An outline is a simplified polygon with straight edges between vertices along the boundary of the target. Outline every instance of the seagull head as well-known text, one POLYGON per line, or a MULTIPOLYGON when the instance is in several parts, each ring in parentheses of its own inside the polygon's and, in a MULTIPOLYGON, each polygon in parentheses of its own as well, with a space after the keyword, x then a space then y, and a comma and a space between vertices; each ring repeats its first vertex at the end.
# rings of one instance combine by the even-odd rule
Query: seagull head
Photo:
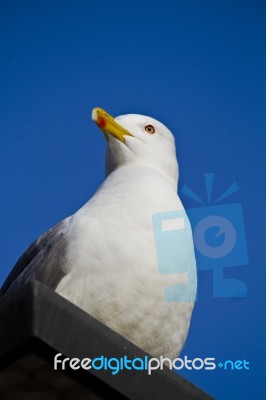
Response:
POLYGON ((176 157, 175 140, 173 135, 167 127, 155 119, 144 115, 132 114, 122 115, 114 118, 101 108, 94 108, 92 112, 92 118, 103 132, 107 140, 106 171, 106 176, 121 166, 145 166, 155 169, 160 172, 176 185, 178 178, 178 166, 176 157))

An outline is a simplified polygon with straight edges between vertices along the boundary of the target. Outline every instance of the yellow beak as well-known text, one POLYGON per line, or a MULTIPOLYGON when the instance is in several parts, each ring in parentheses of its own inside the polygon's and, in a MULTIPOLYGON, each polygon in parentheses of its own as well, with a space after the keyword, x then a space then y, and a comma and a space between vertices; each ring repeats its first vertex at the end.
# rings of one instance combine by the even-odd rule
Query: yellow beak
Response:
POLYGON ((129 135, 127 136, 132 136, 132 134, 116 122, 112 116, 107 113, 107 112, 100 108, 94 108, 92 111, 92 119, 98 126, 103 132, 108 141, 108 137, 107 133, 111 134, 113 136, 119 140, 123 142, 125 142, 125 140, 124 136, 129 135))

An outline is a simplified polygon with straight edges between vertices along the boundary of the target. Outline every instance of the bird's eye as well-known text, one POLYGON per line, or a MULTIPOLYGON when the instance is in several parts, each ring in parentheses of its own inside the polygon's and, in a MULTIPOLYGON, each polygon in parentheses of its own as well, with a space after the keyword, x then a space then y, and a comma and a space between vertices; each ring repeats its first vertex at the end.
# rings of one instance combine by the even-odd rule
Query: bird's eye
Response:
POLYGON ((150 125, 146 125, 145 127, 145 131, 149 133, 150 134, 154 134, 155 133, 155 129, 154 126, 149 124, 150 125))

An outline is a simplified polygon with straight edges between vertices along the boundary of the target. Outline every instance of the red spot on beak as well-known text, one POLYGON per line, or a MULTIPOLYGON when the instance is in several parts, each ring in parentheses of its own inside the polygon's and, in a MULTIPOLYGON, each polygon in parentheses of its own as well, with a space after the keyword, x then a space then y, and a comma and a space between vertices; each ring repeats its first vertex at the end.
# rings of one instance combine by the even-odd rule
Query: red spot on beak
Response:
POLYGON ((97 121, 100 128, 105 128, 106 126, 106 122, 104 118, 100 116, 98 117, 98 121, 97 121))

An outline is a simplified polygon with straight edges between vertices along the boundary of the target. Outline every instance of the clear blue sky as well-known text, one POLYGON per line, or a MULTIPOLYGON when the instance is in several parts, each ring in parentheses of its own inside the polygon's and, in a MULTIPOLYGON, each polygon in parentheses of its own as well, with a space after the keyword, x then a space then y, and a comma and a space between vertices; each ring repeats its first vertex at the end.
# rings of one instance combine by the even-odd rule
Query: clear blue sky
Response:
MULTIPOLYGON (((175 134, 180 168, 180 190, 184 184, 205 200, 204 173, 215 172, 213 195, 216 199, 232 182, 237 182, 240 190, 220 203, 242 203, 249 261, 246 266, 236 265, 225 270, 225 276, 245 281, 248 291, 247 298, 214 298, 212 294, 212 271, 199 271, 200 294, 187 343, 183 353, 193 357, 213 357, 227 359, 249 359, 251 370, 182 372, 184 376, 222 400, 260 398, 266 396, 265 380, 263 376, 265 351, 265 204, 265 70, 265 24, 265 1, 187 1, 131 2, 47 1, 12 1, 2 0, 0 4, 0 177, 1 197, 0 220, 0 283, 2 283, 19 256, 32 241, 55 223, 77 210, 94 192, 104 177, 105 140, 97 128, 91 121, 90 114, 92 107, 100 106, 115 116, 126 113, 136 113, 150 115, 164 122, 175 134)), ((200 206, 195 201, 180 194, 186 208, 200 206)))

